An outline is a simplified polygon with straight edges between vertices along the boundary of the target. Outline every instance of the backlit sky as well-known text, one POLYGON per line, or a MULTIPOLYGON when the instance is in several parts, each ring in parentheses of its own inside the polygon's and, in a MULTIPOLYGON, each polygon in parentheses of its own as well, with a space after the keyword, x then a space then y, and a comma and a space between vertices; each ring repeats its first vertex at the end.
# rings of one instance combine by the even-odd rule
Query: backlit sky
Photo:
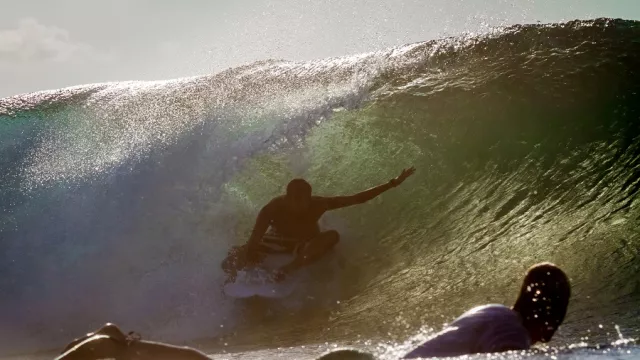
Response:
POLYGON ((547 22, 605 17, 640 20, 640 0, 335 0, 101 0, 0 0, 0 97, 28 92, 96 82, 127 80, 158 80, 210 73, 257 60, 272 58, 302 60, 359 53, 466 32, 477 32, 492 26, 518 23, 547 22))

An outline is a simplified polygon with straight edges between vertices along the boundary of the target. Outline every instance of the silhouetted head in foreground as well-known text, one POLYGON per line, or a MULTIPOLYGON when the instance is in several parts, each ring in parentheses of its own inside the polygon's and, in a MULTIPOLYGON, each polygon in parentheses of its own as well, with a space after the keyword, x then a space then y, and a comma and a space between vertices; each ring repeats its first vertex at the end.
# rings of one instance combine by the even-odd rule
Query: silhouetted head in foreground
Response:
POLYGON ((542 263, 533 266, 528 270, 522 285, 521 291, 515 304, 512 309, 520 314, 524 325, 530 334, 532 343, 550 341, 555 332, 563 321, 566 313, 571 293, 569 280, 564 272, 554 264, 548 263, 542 263))
POLYGON ((310 207, 311 203, 312 187, 306 180, 298 178, 292 180, 288 183, 286 193, 286 197, 287 203, 290 208, 295 211, 305 211, 310 207))
POLYGON ((324 354, 320 357, 315 360, 373 360, 375 359, 373 355, 368 353, 361 352, 357 350, 353 349, 338 349, 340 350, 335 350, 324 354))

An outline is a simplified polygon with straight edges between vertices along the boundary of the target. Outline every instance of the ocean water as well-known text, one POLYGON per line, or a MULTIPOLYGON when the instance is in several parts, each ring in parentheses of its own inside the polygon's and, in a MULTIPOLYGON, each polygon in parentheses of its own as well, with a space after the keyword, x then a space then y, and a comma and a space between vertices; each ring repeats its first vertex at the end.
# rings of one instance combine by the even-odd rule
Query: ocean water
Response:
POLYGON ((139 332, 146 338, 196 346, 219 358, 313 358, 333 347, 353 346, 385 359, 393 359, 473 305, 514 302, 525 269, 538 261, 551 261, 563 267, 573 283, 573 296, 565 323, 545 351, 522 354, 483 355, 470 358, 640 358, 640 353, 630 340, 640 338, 640 22, 598 19, 545 25, 518 25, 475 36, 463 36, 407 45, 356 56, 301 62, 268 60, 201 77, 152 82, 130 82, 86 85, 0 99, 0 357, 35 358, 108 321, 139 332), (246 241, 258 209, 295 177, 305 177, 319 194, 350 194, 386 181, 413 164, 418 172, 404 184, 367 204, 326 214, 321 226, 340 230, 343 239, 333 254, 304 271, 305 281, 289 299, 227 299, 220 290, 224 277, 219 266, 229 247, 246 241))

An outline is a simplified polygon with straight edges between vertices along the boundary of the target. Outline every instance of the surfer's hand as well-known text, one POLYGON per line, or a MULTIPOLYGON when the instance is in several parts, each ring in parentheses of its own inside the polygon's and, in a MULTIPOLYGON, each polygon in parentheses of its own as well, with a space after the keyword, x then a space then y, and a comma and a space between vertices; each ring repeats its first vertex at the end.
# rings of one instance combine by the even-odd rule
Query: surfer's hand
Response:
POLYGON ((281 282, 286 279, 287 273, 281 270, 276 270, 274 273, 273 277, 273 281, 277 283, 281 282))
POLYGON ((257 264, 260 263, 261 259, 260 253, 257 251, 252 249, 248 249, 246 255, 246 265, 252 266, 257 264))
POLYGON ((403 169, 400 175, 392 180, 391 182, 393 186, 397 186, 399 185, 415 172, 415 167, 411 166, 413 167, 407 169, 403 169))

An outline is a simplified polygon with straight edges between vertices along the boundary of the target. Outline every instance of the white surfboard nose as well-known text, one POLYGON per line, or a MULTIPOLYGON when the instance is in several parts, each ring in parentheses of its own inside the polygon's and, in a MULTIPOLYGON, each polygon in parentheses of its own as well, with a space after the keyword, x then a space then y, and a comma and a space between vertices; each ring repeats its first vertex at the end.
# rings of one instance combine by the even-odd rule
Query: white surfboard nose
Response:
POLYGON ((223 292, 228 296, 236 298, 246 298, 256 296, 271 298, 283 298, 292 294, 298 282, 298 277, 294 275, 289 276, 280 282, 273 281, 273 273, 268 270, 260 268, 256 268, 238 272, 235 282, 229 282, 223 286, 223 292))

